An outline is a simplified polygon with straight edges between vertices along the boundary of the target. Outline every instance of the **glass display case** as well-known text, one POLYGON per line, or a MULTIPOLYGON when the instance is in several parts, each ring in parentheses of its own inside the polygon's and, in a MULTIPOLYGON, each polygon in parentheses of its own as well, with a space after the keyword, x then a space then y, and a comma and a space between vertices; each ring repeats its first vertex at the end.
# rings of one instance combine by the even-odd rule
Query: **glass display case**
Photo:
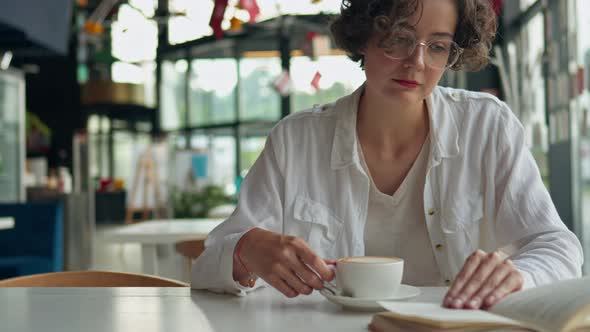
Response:
POLYGON ((0 189, 0 202, 25 202, 25 196, 24 182, 25 161, 25 86, 24 75, 19 72, 10 70, 0 71, 0 189))

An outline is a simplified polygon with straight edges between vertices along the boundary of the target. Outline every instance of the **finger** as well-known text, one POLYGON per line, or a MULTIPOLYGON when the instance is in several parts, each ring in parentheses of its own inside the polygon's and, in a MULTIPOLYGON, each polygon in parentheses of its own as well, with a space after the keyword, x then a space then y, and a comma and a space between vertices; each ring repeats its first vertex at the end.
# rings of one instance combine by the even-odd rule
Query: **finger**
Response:
POLYGON ((443 302, 443 305, 447 307, 452 307, 456 297, 467 282, 471 277, 480 264, 481 260, 485 257, 486 253, 480 250, 478 250, 470 255, 464 264, 461 270, 456 277, 451 287, 447 293, 443 302))
POLYGON ((334 277, 334 273, 321 258, 315 254, 311 248, 303 240, 297 239, 291 244, 295 247, 297 256, 306 264, 310 266, 323 280, 331 281, 334 277))
POLYGON ((478 309, 484 305, 483 300, 487 298, 497 287, 499 287, 504 280, 510 273, 514 267, 504 262, 494 268, 496 269, 489 275, 486 281, 480 288, 471 298, 467 300, 466 306, 471 309, 478 309))
POLYGON ((523 276, 517 269, 513 269, 506 277, 497 288, 488 295, 483 301, 484 307, 486 309, 491 307, 503 299, 508 295, 514 292, 521 290, 523 286, 524 282, 523 276))
POLYGON ((289 266, 304 283, 309 286, 315 289, 319 290, 323 288, 323 281, 319 278, 317 274, 310 269, 310 268, 297 258, 295 258, 289 262, 289 266))
POLYGON ((304 294, 308 295, 312 293, 313 289, 302 281, 302 279, 297 275, 295 271, 292 270, 287 267, 282 266, 277 269, 277 273, 279 277, 289 285, 289 286, 300 294, 304 294))
POLYGON ((249 278, 243 278, 245 279, 241 279, 238 281, 241 286, 245 287, 249 287, 249 278))
POLYGON ((278 275, 275 274, 263 279, 269 284, 279 291, 287 297, 289 298, 293 298, 300 294, 297 291, 291 287, 282 279, 278 276, 278 275))
POLYGON ((331 266, 335 266, 337 263, 337 261, 333 260, 324 259, 324 263, 327 265, 331 266))
POLYGON ((376 324, 370 323, 368 326, 368 330, 372 332, 378 332, 378 330, 376 326, 374 325, 376 324))
POLYGON ((452 307, 457 308, 463 308, 470 309, 470 300, 475 293, 482 287, 498 265, 502 264, 502 258, 497 252, 493 252, 486 255, 484 259, 480 261, 480 264, 469 280, 460 291, 453 302, 452 307))

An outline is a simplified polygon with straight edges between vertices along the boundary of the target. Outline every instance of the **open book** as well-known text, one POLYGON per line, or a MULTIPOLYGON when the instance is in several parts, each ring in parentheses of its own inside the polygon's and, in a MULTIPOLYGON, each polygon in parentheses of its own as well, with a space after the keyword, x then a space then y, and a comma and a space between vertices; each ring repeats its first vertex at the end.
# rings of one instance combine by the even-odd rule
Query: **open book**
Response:
POLYGON ((380 332, 413 331, 451 331, 456 332, 507 331, 564 332, 573 332, 590 331, 590 277, 568 280, 513 293, 487 311, 477 310, 460 310, 443 308, 440 304, 430 303, 388 302, 379 302, 383 307, 390 311, 374 314, 371 324, 372 330, 380 332))

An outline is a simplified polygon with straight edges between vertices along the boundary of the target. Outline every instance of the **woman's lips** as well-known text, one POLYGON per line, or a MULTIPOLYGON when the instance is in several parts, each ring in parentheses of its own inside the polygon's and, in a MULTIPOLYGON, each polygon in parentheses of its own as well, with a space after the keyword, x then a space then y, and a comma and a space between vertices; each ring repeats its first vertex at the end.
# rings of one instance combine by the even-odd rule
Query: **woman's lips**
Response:
POLYGON ((409 80, 402 80, 394 79, 395 82, 405 87, 413 89, 417 88, 417 87, 421 85, 418 82, 409 80))

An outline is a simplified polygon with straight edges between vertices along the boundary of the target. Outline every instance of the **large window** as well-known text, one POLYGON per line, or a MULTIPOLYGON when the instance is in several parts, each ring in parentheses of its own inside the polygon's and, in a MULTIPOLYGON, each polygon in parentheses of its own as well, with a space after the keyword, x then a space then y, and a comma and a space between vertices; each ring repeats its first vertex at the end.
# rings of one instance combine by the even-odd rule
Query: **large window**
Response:
MULTIPOLYGON (((209 182, 223 187, 228 192, 234 191, 262 151, 268 134, 273 125, 281 119, 281 95, 274 89, 273 84, 282 71, 279 57, 245 57, 238 60, 231 58, 209 59, 193 59, 190 63, 190 74, 187 78, 188 63, 184 60, 163 62, 163 72, 161 108, 163 129, 177 131, 177 143, 183 148, 208 154, 209 182), (185 104, 188 81, 189 105, 185 104), (190 136, 189 143, 183 140, 190 136), (186 137, 182 131, 190 133, 186 137)), ((313 60, 308 57, 300 56, 291 58, 291 108, 293 112, 311 108, 313 105, 332 102, 343 96, 351 93, 364 82, 365 76, 358 64, 353 62, 343 55, 323 56, 313 60), (311 83, 315 74, 320 72, 321 76, 317 90, 311 83)))
POLYGON ((129 191, 132 188, 134 176, 138 171, 138 157, 146 149, 150 142, 150 137, 149 133, 134 133, 127 131, 113 131, 113 152, 114 156, 113 163, 113 178, 122 179, 129 191))
POLYGON ((169 10, 173 16, 168 21, 169 28, 168 31, 168 37, 170 44, 177 44, 212 34, 212 30, 208 25, 214 5, 214 1, 210 0, 202 0, 198 1, 190 0, 169 0, 169 10))
POLYGON ((240 132, 240 168, 239 179, 243 178, 259 156, 263 149, 266 143, 266 140, 271 128, 262 126, 259 127, 255 126, 243 127, 240 132))
POLYGON ((520 102, 520 117, 525 127, 527 135, 527 142, 531 149, 547 185, 548 169, 548 131, 546 119, 546 103, 545 80, 542 69, 543 63, 544 43, 544 22, 542 13, 539 13, 525 26, 520 35, 520 50, 522 62, 520 68, 520 87, 521 91, 520 102))
POLYGON ((280 96, 273 90, 272 85, 273 80, 280 75, 281 71, 280 59, 276 58, 245 58, 240 61, 240 101, 241 105, 240 116, 240 120, 268 120, 275 121, 280 118, 280 96))
POLYGON ((162 61, 162 83, 160 87, 161 91, 161 99, 160 103, 161 113, 161 125, 164 130, 176 130, 187 125, 186 118, 187 108, 186 97, 186 73, 188 69, 188 64, 186 60, 179 60, 175 62, 167 61, 162 61))
POLYGON ((334 101, 343 96, 352 92, 364 82, 365 77, 364 73, 357 63, 354 63, 345 56, 324 56, 315 61, 307 57, 296 57, 292 58, 291 67, 291 76, 293 83, 294 92, 292 96, 292 110, 297 111, 308 109, 315 104, 322 104, 334 101), (321 75, 319 82, 319 90, 316 90, 311 83, 317 72, 321 75))
POLYGON ((525 10, 527 9, 536 2, 540 0, 519 0, 520 2, 520 8, 521 10, 525 10))
POLYGON ((588 254, 590 249, 590 21, 587 17, 587 14, 590 10, 590 1, 584 0, 577 0, 576 6, 577 18, 577 43, 578 47, 576 57, 578 65, 578 83, 582 85, 583 89, 577 99, 577 113, 579 117, 578 121, 580 134, 580 153, 579 164, 581 183, 580 187, 582 218, 582 242, 586 255, 585 254, 586 261, 584 267, 587 274, 590 270, 590 254, 588 254))
POLYGON ((130 0, 129 2, 120 6, 117 15, 117 19, 111 24, 111 52, 113 57, 117 59, 111 66, 111 78, 113 82, 138 84, 143 86, 144 106, 154 107, 156 103, 155 88, 155 72, 156 68, 155 61, 158 42, 158 25, 152 18, 155 12, 156 0, 130 0))
POLYGON ((148 17, 141 10, 124 3, 119 9, 117 19, 111 26, 112 52, 113 56, 123 61, 130 62, 137 62, 151 60, 155 60, 158 41, 157 35, 158 31, 157 23, 152 19, 148 17))
MULTIPOLYGON (((214 7, 214 0, 169 0, 169 9, 173 16, 169 20, 168 40, 172 44, 177 44, 207 36, 212 35, 212 30, 208 24, 214 7)), ((309 1, 277 0, 257 0, 261 12, 256 21, 262 21, 282 15, 287 14, 304 14, 335 13, 339 11, 342 0, 324 0, 314 4, 309 1)), ((234 16, 244 21, 248 21, 249 17, 245 10, 240 10, 235 7, 236 1, 230 1, 225 13, 225 18, 222 25, 223 29, 229 29, 229 20, 234 16)))
POLYGON ((189 123, 191 127, 202 125, 231 122, 235 120, 236 98, 236 90, 238 78, 237 73, 236 60, 232 59, 214 59, 210 60, 193 60, 191 64, 191 75, 189 83, 190 90, 189 103, 190 114, 189 115, 189 123))
POLYGON ((208 155, 207 170, 207 184, 210 184, 222 187, 226 193, 231 194, 235 193, 236 189, 235 183, 236 179, 235 171, 236 169, 236 140, 231 130, 222 129, 213 131, 194 133, 191 137, 191 150, 208 155))
POLYGON ((309 1, 278 0, 257 0, 261 10, 259 20, 267 19, 286 14, 307 14, 330 13, 338 13, 342 2, 341 0, 323 0, 314 4, 309 1))
POLYGON ((94 178, 108 177, 109 167, 108 134, 110 130, 110 123, 108 118, 95 115, 91 115, 88 120, 87 127, 89 133, 90 157, 90 173, 93 179, 94 178))

